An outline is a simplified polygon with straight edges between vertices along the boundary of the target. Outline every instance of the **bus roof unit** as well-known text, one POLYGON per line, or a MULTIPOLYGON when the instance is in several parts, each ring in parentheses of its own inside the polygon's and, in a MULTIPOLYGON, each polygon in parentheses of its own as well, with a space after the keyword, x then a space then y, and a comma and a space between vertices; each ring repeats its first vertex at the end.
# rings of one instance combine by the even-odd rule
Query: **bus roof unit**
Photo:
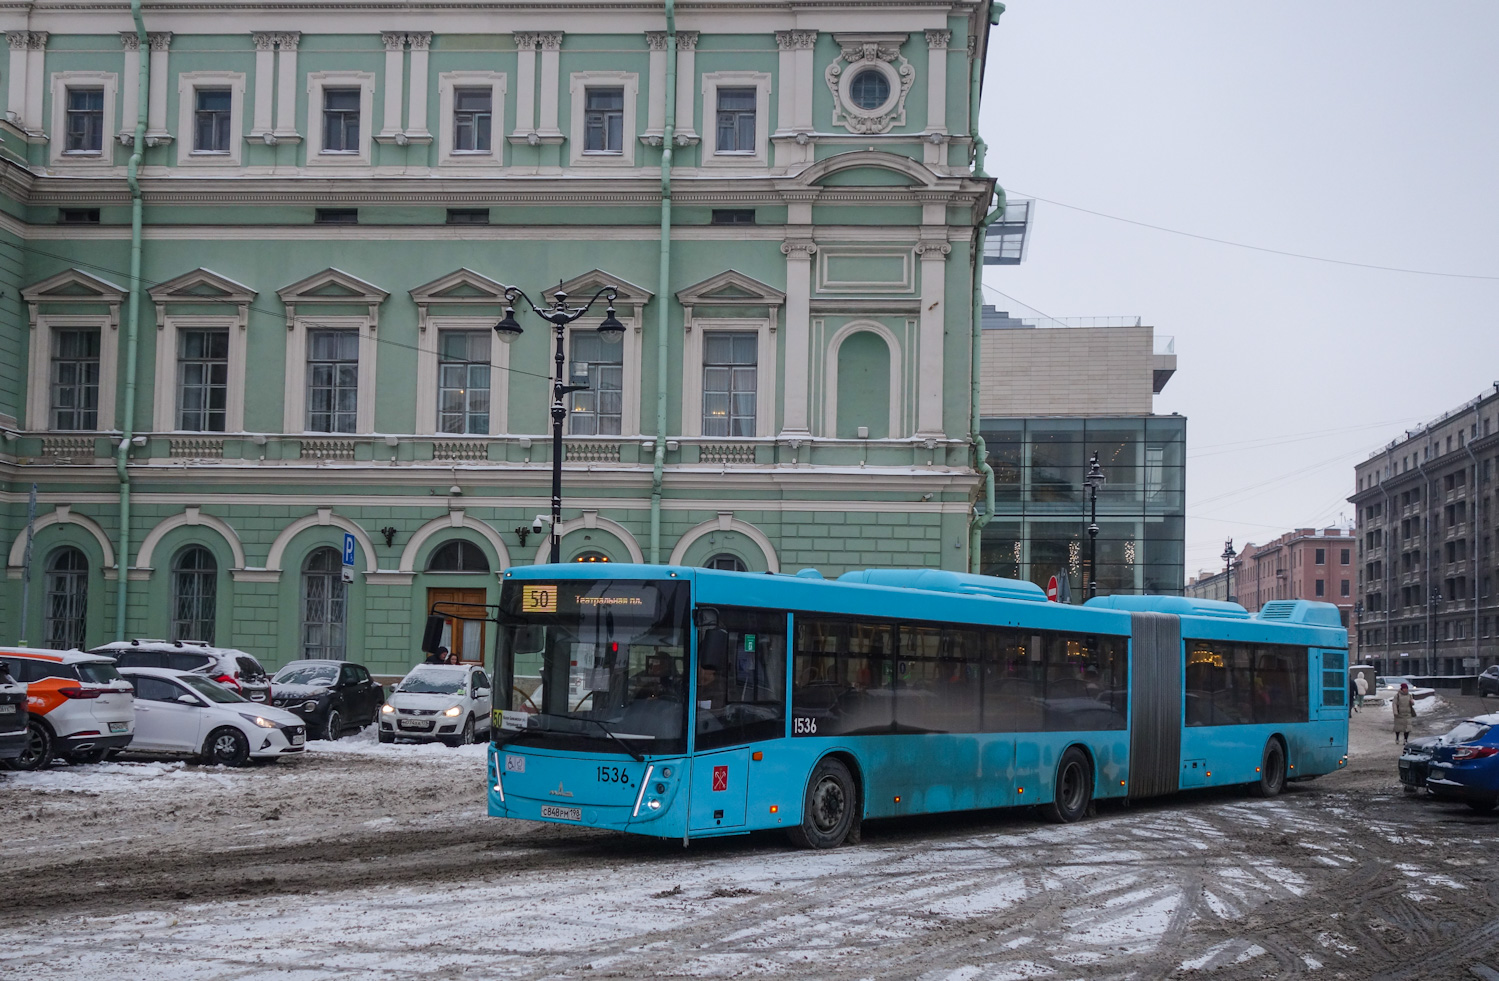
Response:
POLYGON ((1136 595, 1118 595, 1088 599, 1084 606, 1134 612, 1154 612, 1188 616, 1196 616, 1243 620, 1251 619, 1249 612, 1236 603, 1180 596, 1136 595))
POLYGON ((1277 600, 1266 603, 1256 616, 1259 620, 1333 627, 1340 628, 1344 626, 1338 608, 1333 604, 1304 600, 1277 600))
POLYGON ((1046 594, 1038 585, 1025 581, 931 569, 868 569, 848 572, 838 577, 839 582, 860 583, 879 586, 907 588, 1024 601, 1047 602, 1046 594))

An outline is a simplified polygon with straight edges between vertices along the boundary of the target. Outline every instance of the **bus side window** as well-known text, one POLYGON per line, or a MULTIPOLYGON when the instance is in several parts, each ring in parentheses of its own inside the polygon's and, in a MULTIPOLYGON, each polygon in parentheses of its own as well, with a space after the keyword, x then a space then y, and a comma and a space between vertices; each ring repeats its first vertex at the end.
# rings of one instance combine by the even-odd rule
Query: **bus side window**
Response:
POLYGON ((696 745, 699 750, 783 737, 785 730, 786 655, 786 614, 719 607, 719 626, 698 630, 698 657, 712 656, 718 661, 713 670, 699 670, 696 713, 696 745), (721 634, 711 645, 705 635, 712 631, 721 634), (711 655, 704 655, 709 648, 720 648, 711 655))
POLYGON ((990 732, 1032 732, 1041 730, 1041 703, 1042 685, 1040 672, 1042 663, 1039 659, 1039 636, 1002 629, 985 629, 982 640, 983 695, 982 716, 982 730, 990 732))

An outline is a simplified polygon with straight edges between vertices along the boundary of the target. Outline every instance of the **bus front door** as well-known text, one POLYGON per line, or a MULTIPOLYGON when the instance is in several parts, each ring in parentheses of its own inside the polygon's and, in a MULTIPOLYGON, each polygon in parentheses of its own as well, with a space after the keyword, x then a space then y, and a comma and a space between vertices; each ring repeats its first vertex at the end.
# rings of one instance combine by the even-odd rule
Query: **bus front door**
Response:
POLYGON ((741 827, 745 824, 749 749, 731 749, 697 756, 692 760, 691 795, 689 827, 690 832, 704 832, 741 827))

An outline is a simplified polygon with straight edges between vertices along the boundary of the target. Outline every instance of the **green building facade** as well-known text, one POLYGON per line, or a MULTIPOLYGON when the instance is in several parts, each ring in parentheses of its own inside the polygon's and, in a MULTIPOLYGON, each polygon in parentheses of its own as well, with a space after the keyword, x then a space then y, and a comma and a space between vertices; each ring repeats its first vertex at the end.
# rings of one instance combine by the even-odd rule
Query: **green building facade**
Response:
MULTIPOLYGON (((494 331, 513 285, 544 306, 560 285, 577 306, 612 285, 624 341, 601 343, 602 301, 567 331, 568 374, 592 390, 569 396, 561 528, 563 561, 670 562, 772 571, 906 565, 967 570, 976 475, 971 435, 973 248, 994 184, 974 168, 970 96, 989 29, 987 4, 915 2, 884 10, 851 3, 798 10, 742 2, 691 8, 669 33, 665 12, 597 2, 480 12, 460 5, 387 12, 241 5, 146 10, 144 43, 126 9, 1 11, 10 51, 0 96, 0 544, 8 555, 0 602, 3 642, 94 645, 121 635, 205 638, 279 664, 297 657, 344 654, 386 674, 409 666, 432 600, 495 601, 504 568, 546 560, 547 536, 530 530, 550 505, 552 328, 518 301, 521 336, 507 345, 494 331), (140 153, 140 288, 132 296, 131 155, 140 153), (346 532, 356 539, 355 575, 343 584, 337 554, 346 532), (37 488, 29 577, 25 579, 28 497, 37 488)), ((472 631, 454 643, 471 657, 488 641, 472 631)))

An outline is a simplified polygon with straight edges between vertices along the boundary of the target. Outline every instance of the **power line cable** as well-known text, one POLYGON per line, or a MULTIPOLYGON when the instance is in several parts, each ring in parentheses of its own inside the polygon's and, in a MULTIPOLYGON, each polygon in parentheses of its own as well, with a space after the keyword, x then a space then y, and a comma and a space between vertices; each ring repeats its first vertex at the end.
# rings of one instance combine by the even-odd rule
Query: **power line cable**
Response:
POLYGON ((1119 222, 1204 241, 1271 254, 1351 267, 1408 274, 1487 281, 1499 281, 1499 275, 1458 273, 1397 267, 1330 258, 1254 245, 1185 231, 1127 218, 1057 201, 1011 188, 1010 192, 1013 196, 1031 198, 1056 206, 1119 222))

